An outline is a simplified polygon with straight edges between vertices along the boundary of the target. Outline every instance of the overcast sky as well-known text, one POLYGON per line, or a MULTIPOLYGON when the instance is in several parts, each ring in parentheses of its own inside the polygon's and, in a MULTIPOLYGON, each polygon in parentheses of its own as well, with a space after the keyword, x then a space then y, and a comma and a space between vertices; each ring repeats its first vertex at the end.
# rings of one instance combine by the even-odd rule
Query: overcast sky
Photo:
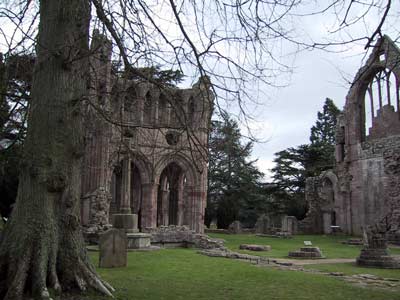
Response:
POLYGON ((270 175, 270 170, 273 166, 273 154, 278 151, 305 143, 309 143, 310 129, 317 119, 317 112, 321 110, 326 97, 333 99, 338 108, 342 109, 349 86, 343 77, 345 72, 354 76, 360 65, 360 57, 350 57, 344 54, 333 54, 317 52, 306 52, 299 54, 295 64, 295 68, 289 86, 275 91, 260 109, 261 110, 253 127, 258 138, 266 140, 266 142, 254 144, 253 157, 258 159, 257 165, 266 175, 267 180, 270 175))
MULTIPOLYGON (((292 66, 292 74, 289 80, 285 76, 283 81, 279 81, 275 83, 288 86, 283 88, 263 88, 253 97, 264 105, 255 107, 250 106, 256 121, 249 122, 254 135, 265 142, 254 145, 253 158, 258 160, 257 165, 266 175, 266 181, 270 178, 273 158, 273 154, 288 147, 293 147, 309 142, 310 128, 315 123, 318 111, 321 110, 326 97, 332 98, 337 106, 342 109, 349 86, 349 82, 353 79, 365 56, 364 46, 365 40, 357 44, 348 45, 347 51, 340 52, 344 47, 329 48, 325 51, 318 50, 297 52, 294 44, 286 44, 276 39, 268 42, 274 49, 279 48, 279 60, 292 66)), ((323 9, 323 5, 328 5, 331 1, 304 0, 298 11, 293 11, 293 22, 288 23, 293 29, 294 37, 300 41, 340 41, 361 36, 370 36, 376 27, 382 14, 382 10, 367 15, 346 30, 334 33, 341 22, 349 1, 338 1, 338 5, 343 4, 342 11, 335 8, 320 14, 299 18, 298 15, 317 11, 323 9)), ((400 22, 399 18, 400 0, 392 1, 392 8, 382 32, 396 38, 400 37, 400 22)), ((168 16, 168 7, 160 6, 155 2, 160 14, 165 17, 158 20, 166 31, 173 36, 179 31, 178 27, 168 16)), ((353 2, 352 8, 348 16, 347 22, 361 16, 366 7, 359 2, 353 2)), ((6 29, 10 25, 6 18, 0 19, 0 27, 11 36, 12 30, 6 29)), ((212 25, 213 21, 211 15, 206 20, 205 27, 212 25)), ((0 51, 4 50, 5 42, 0 35, 0 51)), ((185 19, 187 26, 192 18, 190 14, 185 19)), ((235 107, 226 109, 234 115, 235 107)), ((384 0, 374 0, 374 3, 379 2, 384 0)), ((227 51, 223 47, 218 50, 227 51)), ((247 134, 243 129, 242 133, 247 134)))
MULTIPOLYGON (((258 159, 257 164, 261 171, 265 173, 265 180, 270 180, 273 156, 276 152, 305 143, 309 143, 310 129, 314 124, 317 118, 317 112, 321 110, 326 97, 332 98, 339 109, 343 108, 350 83, 367 57, 364 48, 365 42, 352 45, 343 52, 336 52, 340 48, 335 48, 333 52, 317 50, 297 53, 293 65, 293 73, 286 88, 270 89, 264 92, 269 96, 263 101, 264 105, 257 107, 257 121, 252 126, 257 137, 267 142, 255 144, 253 154, 253 159, 258 159)), ((334 27, 336 16, 327 14, 302 20, 302 31, 316 40, 332 37, 329 33, 334 27)), ((350 30, 353 36, 362 35, 371 32, 379 20, 376 15, 372 15, 350 30)), ((394 11, 397 15, 388 20, 391 25, 384 28, 383 32, 395 39, 399 36, 400 23, 398 18, 399 2, 394 0, 394 11)))

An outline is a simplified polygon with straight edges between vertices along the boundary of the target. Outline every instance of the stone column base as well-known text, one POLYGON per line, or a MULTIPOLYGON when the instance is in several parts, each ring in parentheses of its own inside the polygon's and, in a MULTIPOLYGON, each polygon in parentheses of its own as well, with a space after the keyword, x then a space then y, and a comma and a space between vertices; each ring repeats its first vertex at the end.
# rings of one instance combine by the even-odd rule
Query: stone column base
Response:
POLYGON ((378 268, 395 269, 400 269, 400 260, 394 257, 390 256, 390 255, 387 249, 377 249, 365 248, 361 250, 360 256, 356 260, 356 264, 359 266, 374 267, 378 268))
POLYGON ((135 214, 115 214, 113 215, 112 216, 112 223, 114 228, 121 229, 125 230, 125 232, 130 233, 134 233, 139 232, 138 227, 138 216, 135 214))
POLYGON ((147 249, 151 247, 151 234, 141 233, 127 233, 127 238, 128 244, 127 248, 130 249, 147 249))

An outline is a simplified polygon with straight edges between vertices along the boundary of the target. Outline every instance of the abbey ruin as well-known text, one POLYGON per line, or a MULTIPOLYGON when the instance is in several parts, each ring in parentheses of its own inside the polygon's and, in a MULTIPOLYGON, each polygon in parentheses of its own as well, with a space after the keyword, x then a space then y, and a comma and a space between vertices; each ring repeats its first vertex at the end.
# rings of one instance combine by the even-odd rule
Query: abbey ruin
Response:
POLYGON ((126 76, 118 76, 113 73, 111 61, 111 43, 99 33, 94 36, 91 48, 96 54, 91 57, 92 70, 91 95, 86 108, 86 143, 82 182, 81 216, 83 226, 94 231, 113 223, 112 218, 128 231, 144 231, 164 225, 185 225, 197 232, 203 232, 204 214, 206 203, 207 181, 207 145, 213 98, 208 78, 203 77, 189 89, 180 89, 170 85, 161 85, 144 79, 131 79, 126 76))
POLYGON ((384 223, 390 233, 388 238, 400 241, 400 115, 399 105, 400 61, 400 49, 385 35, 376 45, 366 63, 358 72, 348 93, 343 112, 338 121, 336 132, 336 165, 334 169, 326 171, 318 177, 308 178, 306 185, 306 198, 310 206, 307 218, 300 223, 305 232, 322 233, 329 233, 336 227, 349 234, 360 235, 366 226, 378 223, 384 223))

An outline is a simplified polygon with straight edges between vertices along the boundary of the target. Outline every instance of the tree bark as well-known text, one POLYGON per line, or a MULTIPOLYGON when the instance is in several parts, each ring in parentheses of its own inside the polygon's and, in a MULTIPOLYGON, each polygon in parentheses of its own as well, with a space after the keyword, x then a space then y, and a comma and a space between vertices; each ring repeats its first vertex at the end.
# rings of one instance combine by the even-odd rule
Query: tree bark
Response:
POLYGON ((84 245, 80 224, 80 202, 81 160, 84 148, 81 106, 88 93, 89 65, 89 41, 90 2, 86 0, 41 0, 40 5, 40 21, 37 45, 37 61, 35 67, 27 137, 24 146, 24 155, 16 204, 11 217, 4 231, 0 246, 0 299, 22 299, 25 293, 30 293, 41 299, 49 299, 48 287, 57 291, 84 290, 92 288, 111 296, 112 287, 100 280, 88 258, 84 245))

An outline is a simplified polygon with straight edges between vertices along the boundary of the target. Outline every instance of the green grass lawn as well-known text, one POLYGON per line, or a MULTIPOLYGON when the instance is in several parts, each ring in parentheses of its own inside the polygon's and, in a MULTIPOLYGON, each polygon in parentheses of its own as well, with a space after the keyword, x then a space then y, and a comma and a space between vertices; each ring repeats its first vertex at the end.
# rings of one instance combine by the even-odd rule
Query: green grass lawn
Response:
MULTIPOLYGON (((128 267, 124 268, 104 269, 97 269, 101 276, 116 288, 115 297, 119 300, 142 299, 172 300, 183 299, 187 300, 208 299, 244 300, 271 299, 278 299, 355 300, 359 299, 366 300, 374 299, 379 300, 400 300, 400 295, 394 292, 378 289, 357 287, 335 277, 297 271, 288 271, 254 265, 241 261, 219 258, 213 258, 201 255, 194 249, 164 249, 159 251, 143 252, 128 252, 128 267)), ((311 240, 315 246, 319 246, 328 258, 355 258, 359 253, 360 247, 344 245, 339 242, 347 237, 340 236, 297 236, 292 239, 281 239, 258 237, 251 235, 233 235, 211 234, 211 236, 224 239, 229 248, 237 252, 241 243, 272 245, 272 252, 262 252, 264 256, 280 258, 286 257, 289 250, 294 250, 302 246, 304 240, 311 240)), ((342 272, 346 274, 355 274, 366 273, 385 277, 400 278, 400 270, 382 270, 357 267, 351 264, 323 264, 321 259, 321 264, 306 267, 330 272, 342 272)), ((98 253, 91 253, 91 257, 94 263, 98 265, 98 253)), ((89 296, 84 299, 107 299, 96 296, 89 296)), ((399 254, 400 250, 396 248, 393 253, 399 254)), ((254 252, 240 251, 247 253, 255 254, 254 252)))
MULTIPOLYGON (((249 254, 257 255, 276 258, 286 258, 289 251, 293 251, 298 249, 304 245, 303 241, 311 241, 313 245, 319 247, 326 258, 356 258, 359 254, 362 246, 354 246, 341 244, 343 243, 340 242, 351 237, 339 235, 338 236, 324 235, 297 235, 290 239, 259 237, 254 235, 244 234, 233 235, 225 234, 209 234, 211 237, 224 239, 226 241, 225 245, 231 250, 249 254), (239 244, 250 244, 271 245, 272 250, 267 252, 255 252, 243 250, 239 250, 239 244)), ((392 254, 400 254, 400 248, 390 250, 392 254)))
MULTIPOLYGON (((341 300, 360 299, 367 300, 372 299, 383 300, 400 299, 400 295, 387 291, 355 287, 336 278, 303 272, 287 271, 258 267, 245 262, 219 258, 212 258, 198 254, 192 249, 165 249, 160 251, 150 252, 129 252, 128 257, 128 268, 98 269, 100 275, 116 288, 115 299, 139 299, 143 300, 150 299, 228 299, 296 299, 341 300)), ((97 265, 97 254, 92 254, 92 258, 97 265)), ((93 296, 89 299, 101 299, 93 296)))

